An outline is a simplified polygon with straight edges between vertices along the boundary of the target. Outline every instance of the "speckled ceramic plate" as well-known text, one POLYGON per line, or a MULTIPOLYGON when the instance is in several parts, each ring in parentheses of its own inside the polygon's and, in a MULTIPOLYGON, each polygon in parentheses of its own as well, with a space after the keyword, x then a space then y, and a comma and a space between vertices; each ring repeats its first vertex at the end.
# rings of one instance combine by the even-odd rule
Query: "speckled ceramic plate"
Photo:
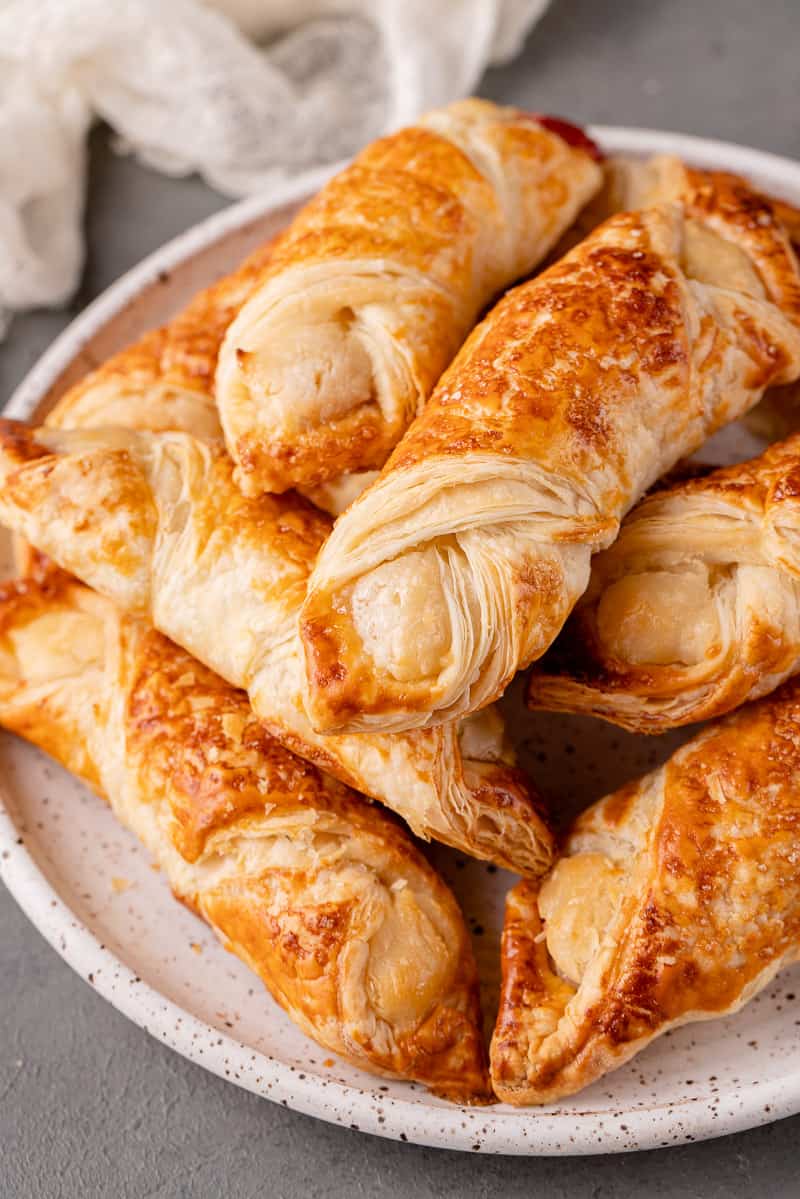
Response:
MULTIPOLYGON (((165 882, 133 837, 122 830, 104 804, 33 749, 6 735, 0 737, 0 866, 4 881, 38 929, 87 983, 159 1040, 234 1083, 305 1113, 368 1132, 430 1145, 484 1152, 527 1154, 568 1154, 650 1148, 737 1131, 800 1111, 799 972, 789 971, 737 1016, 669 1033, 620 1070, 559 1106, 519 1111, 503 1105, 475 1110, 449 1105, 411 1084, 380 1082, 333 1058, 298 1032, 244 966, 226 952, 202 924, 172 899, 165 882)), ((120 280, 58 339, 17 391, 6 412, 17 417, 41 416, 68 385, 113 351, 170 315, 199 288, 233 267, 252 247, 284 225, 303 196, 287 193, 236 205, 175 240, 120 280)), ((524 713, 514 688, 505 705, 522 759, 562 812, 572 812, 665 758, 683 737, 637 738, 590 720, 524 713)), ((672 151, 700 165, 722 166, 749 176, 765 187, 800 204, 800 167, 783 159, 724 144, 644 131, 599 128, 594 134, 608 151, 638 154, 672 151)), ((462 901, 474 935, 489 1016, 496 1001, 499 928, 509 876, 438 849, 434 856, 462 901)), ((717 461, 743 456, 754 449, 743 430, 729 430, 716 445, 717 461)))

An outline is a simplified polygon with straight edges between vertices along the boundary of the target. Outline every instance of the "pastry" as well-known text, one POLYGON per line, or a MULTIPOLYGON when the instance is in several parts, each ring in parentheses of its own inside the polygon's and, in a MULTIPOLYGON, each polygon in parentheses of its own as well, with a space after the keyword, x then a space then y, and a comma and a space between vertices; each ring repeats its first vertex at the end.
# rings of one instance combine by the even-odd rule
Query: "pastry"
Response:
POLYGON ((502 947, 503 978, 500 1008, 491 1048, 491 1080, 500 1099, 516 1104, 550 1103, 581 1089, 641 1051, 655 1037, 681 1024, 731 1014, 769 984, 780 969, 800 957, 800 681, 792 680, 778 693, 701 732, 660 768, 599 802, 579 816, 566 840, 564 855, 541 886, 522 882, 508 896, 502 947))
MULTIPOLYGON (((644 208, 671 200, 681 202, 706 181, 711 180, 720 186, 749 190, 769 205, 794 247, 800 246, 800 208, 767 192, 760 191, 757 186, 741 176, 729 172, 699 169, 672 155, 656 155, 648 159, 629 159, 619 156, 608 160, 604 165, 604 181, 601 191, 607 216, 619 211, 644 208)), ((599 211, 600 200, 594 211, 599 211)))
POLYGON ((184 433, 151 434, 128 430, 40 430, 35 436, 24 424, 0 421, 0 520, 63 568, 171 638, 231 684, 247 691, 256 714, 281 742, 349 784, 395 809, 421 837, 439 839, 468 853, 534 875, 549 867, 553 840, 524 776, 511 766, 499 717, 492 711, 469 723, 407 736, 320 737, 310 728, 302 704, 303 667, 296 620, 312 562, 329 530, 330 520, 296 495, 244 498, 234 483, 232 464, 221 443, 203 443, 184 433))
MULTIPOLYGON (((86 428, 119 427, 157 431, 183 430, 203 439, 221 438, 213 384, 219 348, 226 329, 270 258, 272 243, 265 244, 248 257, 236 271, 197 294, 192 301, 167 324, 144 334, 138 341, 120 351, 73 383, 47 412, 46 425, 56 428, 86 428)), ((35 551, 19 538, 14 538, 14 557, 19 574, 29 574, 35 562, 35 551)))
POLYGON ((627 515, 615 544, 594 559, 589 587, 550 653, 531 676, 529 706, 598 715, 632 730, 651 733, 723 714, 774 689, 800 666, 800 435, 796 435, 752 461, 725 468, 653 493, 627 515))
POLYGON ((257 722, 243 693, 230 687, 166 639, 58 571, 39 583, 29 580, 0 587, 0 724, 41 747, 109 800, 116 815, 151 851, 177 897, 211 925, 225 945, 257 972, 273 996, 300 1028, 328 1049, 370 1072, 423 1081, 438 1093, 464 1102, 486 1099, 487 1087, 475 968, 466 927, 454 898, 399 824, 375 806, 283 748, 257 722))
POLYGON ((319 731, 420 729, 476 710, 500 695, 517 670, 544 654, 588 583, 591 554, 613 542, 625 511, 678 459, 693 452, 707 436, 754 405, 767 387, 800 377, 800 274, 785 232, 767 203, 735 180, 697 174, 696 188, 681 201, 612 216, 556 265, 508 294, 477 327, 377 479, 338 520, 314 567, 301 619, 308 674, 307 710, 319 731))
POLYGON ((602 180, 596 147, 575 127, 472 98, 430 113, 413 126, 373 143, 303 208, 279 243, 257 287, 228 330, 218 362, 217 397, 228 449, 237 464, 237 481, 246 495, 319 485, 342 474, 381 466, 427 397, 483 308, 501 289, 528 273, 560 236, 602 180))
MULTIPOLYGON (((603 185, 547 257, 546 262, 556 261, 603 221, 617 212, 643 207, 667 198, 679 199, 693 188, 706 172, 701 172, 672 156, 660 155, 644 160, 611 155, 603 160, 603 185)), ((800 429, 800 385, 795 382, 786 386, 769 389, 762 400, 744 416, 744 423, 750 432, 765 441, 775 441, 800 429)), ((800 208, 780 198, 763 193, 788 235, 796 255, 800 257, 800 208)), ((741 185, 744 181, 738 176, 715 171, 715 177, 741 185)))
POLYGON ((214 379, 219 349, 227 328, 268 265, 275 238, 251 254, 236 271, 203 290, 169 323, 144 335, 139 341, 119 352, 74 384, 61 398, 47 416, 47 425, 58 428, 115 426, 150 429, 154 431, 184 430, 202 438, 218 438, 221 434, 214 394, 214 379))
MULTIPOLYGON (((139 341, 117 353, 72 386, 47 414, 46 425, 58 428, 86 428, 119 427, 156 431, 183 431, 208 441, 222 437, 214 391, 214 378, 220 347, 228 326, 266 270, 275 244, 275 238, 252 253, 236 270, 200 292, 171 322, 144 335, 139 341)), ((374 477, 374 472, 354 473, 304 492, 318 507, 337 516, 374 477)))

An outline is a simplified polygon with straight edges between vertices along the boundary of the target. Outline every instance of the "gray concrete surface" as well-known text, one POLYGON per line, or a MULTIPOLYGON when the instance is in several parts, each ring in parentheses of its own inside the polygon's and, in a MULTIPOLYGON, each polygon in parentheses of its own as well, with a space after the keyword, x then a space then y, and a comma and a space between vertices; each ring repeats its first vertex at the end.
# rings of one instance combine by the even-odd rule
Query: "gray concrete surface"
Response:
MULTIPOLYGON (((704 1196, 798 1196, 797 1161, 800 1118, 715 1142, 637 1155, 569 1160, 482 1159, 387 1142, 333 1128, 247 1095, 164 1049, 91 992, 38 936, 7 893, 0 889, 0 1197, 4 1199, 225 1196, 288 1199, 423 1195, 575 1197, 704 1196)), ((557 0, 518 61, 487 76, 481 91, 490 97, 598 122, 646 125, 726 138, 794 156, 800 154, 800 4, 787 0, 557 0)), ((226 202, 195 180, 166 180, 111 154, 103 132, 94 136, 88 212, 89 253, 83 285, 69 311, 20 317, 0 354, 0 397, 5 397, 53 337, 83 305, 150 250, 226 202)))

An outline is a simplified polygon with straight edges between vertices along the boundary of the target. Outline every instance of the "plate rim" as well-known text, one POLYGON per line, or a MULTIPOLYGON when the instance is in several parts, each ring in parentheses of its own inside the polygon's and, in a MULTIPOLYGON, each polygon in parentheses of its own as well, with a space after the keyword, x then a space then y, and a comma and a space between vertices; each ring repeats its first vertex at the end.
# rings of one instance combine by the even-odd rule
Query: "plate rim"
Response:
MULTIPOLYGON (((739 1100, 738 1109, 724 1112, 695 1098, 597 1114, 603 1120, 602 1139, 597 1138, 598 1121, 591 1112, 577 1113, 541 1108, 433 1106, 424 1095, 398 1099, 376 1090, 378 1083, 360 1088, 326 1079, 324 1089, 314 1073, 301 1078, 296 1068, 259 1052, 202 1020, 143 981, 97 937, 63 899, 26 846, 24 830, 16 825, 0 789, 0 877, 29 920, 82 979, 131 1021, 190 1060, 245 1089, 310 1116, 384 1137, 428 1146, 496 1154, 565 1156, 642 1150, 716 1137, 752 1128, 800 1112, 800 1081, 783 1078, 729 1092, 727 1102, 739 1100), (228 1066, 237 1061, 237 1079, 228 1066)), ((21 418, 31 416, 64 370, 94 335, 167 271, 273 211, 301 201, 344 164, 336 163, 258 196, 236 202, 165 243, 114 282, 66 326, 15 389, 2 415, 21 418)), ((763 178, 778 192, 795 191, 800 201, 800 164, 785 157, 728 142, 659 130, 599 125, 588 129, 609 152, 633 154, 674 153, 693 163, 726 169, 763 178)))

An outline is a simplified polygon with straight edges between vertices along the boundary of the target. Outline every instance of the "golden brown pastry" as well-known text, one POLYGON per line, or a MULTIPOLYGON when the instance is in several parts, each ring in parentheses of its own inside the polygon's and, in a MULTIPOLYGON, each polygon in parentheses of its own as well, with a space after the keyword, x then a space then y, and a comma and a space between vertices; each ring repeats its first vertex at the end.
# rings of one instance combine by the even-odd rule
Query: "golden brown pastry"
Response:
POLYGON ((627 515, 615 544, 594 559, 589 586, 553 649, 530 678, 529 706, 601 716, 631 730, 651 733, 719 715, 768 692, 800 669, 800 434, 753 459, 653 493, 627 515))
MULTIPOLYGON (((672 156, 660 155, 644 160, 611 155, 602 161, 603 185, 547 257, 546 264, 559 259, 602 222, 617 212, 640 208, 668 199, 680 199, 695 187, 704 174, 672 156)), ((744 424, 751 433, 765 441, 774 441, 800 430, 800 384, 794 383, 769 389, 762 400, 744 416, 744 424)), ((782 199, 763 193, 789 237, 796 255, 800 256, 800 208, 782 199)), ((715 177, 740 185, 747 182, 735 175, 715 171, 715 177)))
POLYGON ((200 442, 183 433, 151 434, 127 430, 41 430, 35 435, 19 422, 0 421, 0 520, 63 568, 170 637, 230 683, 247 691, 257 716, 288 747, 397 811, 420 837, 439 839, 468 853, 533 875, 549 868, 553 840, 525 777, 512 767, 499 716, 492 712, 465 724, 407 736, 319 737, 308 724, 301 698, 303 668, 296 621, 311 565, 330 527, 329 519, 295 495, 244 498, 234 483, 232 464, 222 445, 200 442))
MULTIPOLYGON (((164 326, 145 334, 139 341, 117 353, 70 388, 49 412, 45 424, 57 428, 87 428, 120 427, 158 432, 183 431, 208 441, 222 437, 214 391, 214 378, 219 351, 228 326, 267 270, 276 238, 254 251, 235 271, 199 293, 185 309, 164 326)), ((373 471, 347 475, 319 487, 305 489, 304 494, 325 511, 337 516, 374 477, 373 471)))
MULTIPOLYGON (((165 325, 144 334, 137 342, 121 350, 70 387, 48 412, 45 424, 55 428, 88 428, 119 427, 149 430, 154 432, 180 430, 206 440, 222 437, 214 395, 214 375, 220 344, 228 326, 268 263, 273 243, 269 242, 252 253, 236 271, 197 294, 187 307, 165 325)), ((35 564, 32 549, 17 537, 14 544, 14 555, 19 574, 28 574, 35 564)))
POLYGON ((787 201, 762 191, 753 183, 741 176, 730 172, 698 169, 671 155, 656 155, 646 160, 628 159, 618 155, 604 161, 604 180, 601 190, 602 199, 592 202, 598 214, 603 207, 607 217, 618 211, 644 208, 667 201, 681 202, 706 180, 713 179, 717 184, 736 189, 745 188, 758 195, 759 199, 768 204, 794 246, 800 245, 800 208, 787 201))
POLYGON ((0 724, 40 746, 107 798, 119 819, 137 834, 161 866, 176 896, 212 926, 225 945, 257 972, 278 1002, 306 1034, 360 1067, 376 1073, 421 1080, 448 1097, 466 1101, 485 1098, 488 1091, 479 1016, 476 971, 465 925, 455 900, 400 826, 375 806, 283 748, 256 721, 245 698, 159 634, 117 611, 110 602, 56 572, 42 586, 29 580, 0 587, 0 724))
POLYGON ((118 426, 162 431, 183 430, 203 439, 222 436, 214 396, 214 379, 219 349, 228 326, 257 283, 269 263, 275 238, 251 254, 235 271, 199 293, 184 310, 164 326, 145 334, 139 341, 116 354, 71 387, 50 412, 46 422, 50 427, 79 428, 118 426))
POLYGON ((579 816, 566 841, 563 857, 541 886, 522 882, 508 897, 502 948, 503 979, 500 1009, 491 1049, 492 1081, 499 1098, 515 1104, 549 1103, 583 1088, 632 1057, 658 1035, 677 1025, 734 1013, 800 955, 800 682, 794 680, 770 697, 705 730, 677 752, 664 766, 609 796, 579 816))
POLYGON ((682 201, 614 216, 541 276, 509 293, 476 329, 374 484, 340 517, 314 568, 301 620, 309 683, 307 709, 318 730, 395 730, 425 727, 475 711, 500 695, 516 671, 545 652, 588 583, 591 554, 614 541, 623 514, 659 476, 721 426, 754 405, 766 387, 800 377, 800 274, 784 230, 766 203, 742 185, 712 175, 698 176, 696 189, 682 201))
POLYGON ((501 289, 529 272, 561 235, 602 180, 595 146, 577 128, 472 98, 430 113, 413 126, 371 144, 302 210, 279 243, 258 287, 230 327, 218 361, 217 398, 228 448, 237 465, 237 481, 247 495, 318 485, 345 473, 380 467, 424 402, 486 303, 501 289))

